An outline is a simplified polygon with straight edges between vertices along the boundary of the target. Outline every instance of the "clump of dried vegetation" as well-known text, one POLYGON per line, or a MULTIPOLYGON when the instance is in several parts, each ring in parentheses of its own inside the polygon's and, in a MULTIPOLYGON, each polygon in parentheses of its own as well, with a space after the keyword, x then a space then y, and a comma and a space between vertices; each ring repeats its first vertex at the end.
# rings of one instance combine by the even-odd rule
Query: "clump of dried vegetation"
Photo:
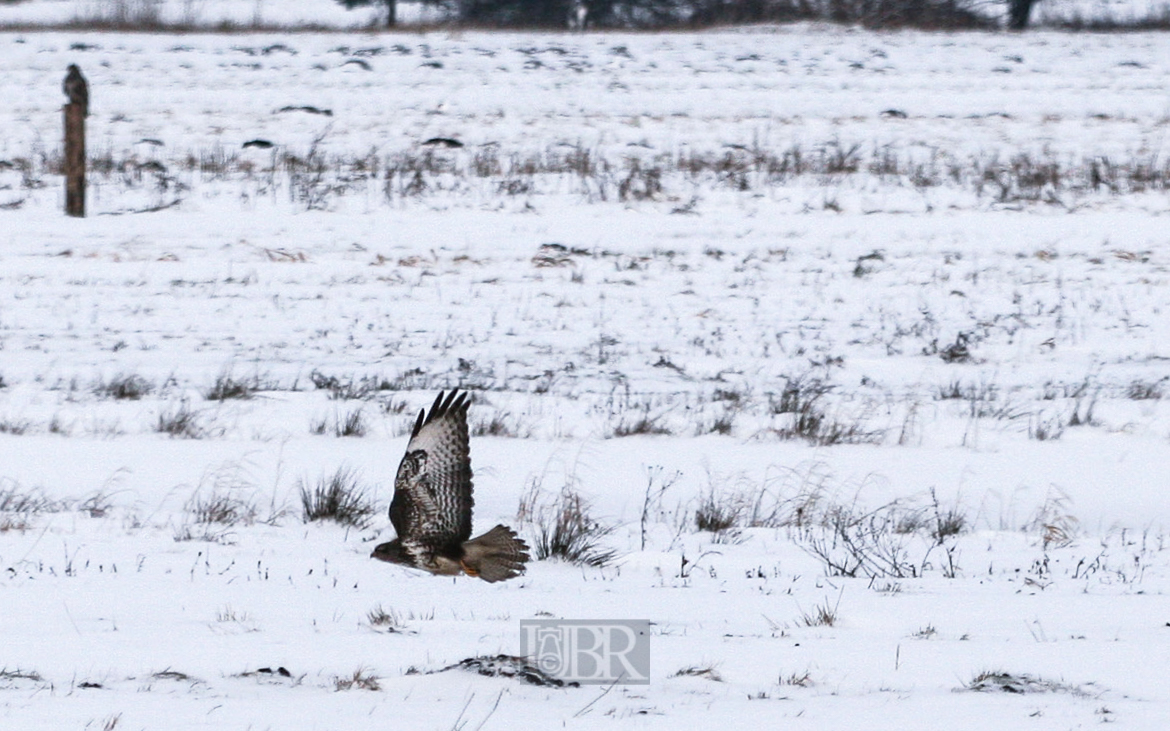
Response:
POLYGON ((326 520, 345 526, 360 528, 368 527, 377 510, 368 488, 362 484, 356 472, 347 467, 340 467, 333 474, 320 477, 316 482, 311 484, 302 480, 298 484, 304 523, 326 520))
MULTIPOLYGON (((673 152, 608 154, 600 149, 559 144, 540 150, 506 150, 497 145, 460 149, 412 148, 386 153, 327 153, 323 135, 303 149, 282 149, 266 164, 257 164, 251 155, 223 148, 182 152, 168 159, 108 151, 93 157, 91 175, 117 190, 150 192, 157 200, 145 210, 160 210, 177 204, 199 181, 258 183, 257 190, 288 196, 307 210, 327 210, 347 196, 380 197, 387 206, 443 196, 494 195, 523 198, 570 189, 586 202, 648 202, 685 200, 698 185, 752 195, 796 185, 832 188, 878 184, 921 191, 946 188, 964 192, 980 203, 1068 206, 1078 200, 1170 191, 1170 159, 1157 153, 1139 152, 1128 156, 1074 155, 1049 150, 950 154, 938 149, 832 140, 775 147, 759 142, 705 151, 689 148, 673 152)), ((33 182, 63 172, 63 160, 59 151, 12 161, 27 168, 20 179, 33 182)))
POLYGON ((579 565, 604 566, 616 558, 616 551, 604 546, 602 541, 613 532, 613 528, 592 517, 593 506, 578 491, 570 481, 557 493, 550 495, 542 489, 539 481, 533 481, 522 497, 517 517, 520 522, 528 526, 533 538, 533 555, 539 560, 556 559, 579 565))
POLYGON ((48 498, 40 490, 23 488, 20 484, 4 477, 0 482, 0 533, 14 530, 19 531, 27 530, 36 516, 43 513, 58 512, 66 508, 66 503, 48 498))
POLYGON ((827 397, 834 388, 822 379, 806 374, 793 378, 788 378, 780 394, 770 398, 771 410, 774 415, 785 417, 787 422, 771 430, 776 437, 785 440, 803 440, 817 446, 830 446, 842 444, 880 444, 885 438, 884 431, 865 428, 861 417, 845 418, 836 414, 826 405, 827 397))

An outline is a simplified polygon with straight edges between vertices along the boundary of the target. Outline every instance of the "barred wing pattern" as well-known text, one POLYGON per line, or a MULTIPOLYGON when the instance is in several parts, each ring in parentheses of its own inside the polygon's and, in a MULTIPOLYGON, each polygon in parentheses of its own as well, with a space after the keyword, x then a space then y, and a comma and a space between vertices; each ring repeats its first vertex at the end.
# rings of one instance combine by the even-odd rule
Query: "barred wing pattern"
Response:
POLYGON ((471 536, 473 499, 467 415, 469 404, 466 393, 453 391, 448 394, 440 393, 428 413, 421 411, 416 421, 403 459, 398 469, 389 516, 407 554, 420 564, 436 553, 462 553, 462 545, 471 536))

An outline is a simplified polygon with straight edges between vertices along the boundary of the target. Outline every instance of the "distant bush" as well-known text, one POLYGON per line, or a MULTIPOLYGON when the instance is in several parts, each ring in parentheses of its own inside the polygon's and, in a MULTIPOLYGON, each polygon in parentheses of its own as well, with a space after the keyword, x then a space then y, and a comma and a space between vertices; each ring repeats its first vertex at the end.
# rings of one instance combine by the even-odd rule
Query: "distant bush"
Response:
MULTIPOLYGON (((994 28, 997 21, 977 13, 972 0, 584 0, 585 13, 584 28, 646 28, 697 27, 820 20, 850 24, 861 24, 871 28, 914 27, 937 29, 994 28)), ((576 0, 453 0, 445 4, 450 14, 449 22, 457 25, 520 28, 564 28, 577 26, 576 0)), ((388 20, 393 26, 396 0, 337 0, 348 8, 384 3, 389 7, 388 20)), ((431 4, 440 6, 439 0, 432 0, 431 4)))
POLYGON ((961 0, 828 0, 828 19, 837 22, 852 24, 857 23, 869 28, 906 28, 910 27, 939 30, 970 29, 987 29, 997 27, 997 22, 974 11, 972 2, 961 0))

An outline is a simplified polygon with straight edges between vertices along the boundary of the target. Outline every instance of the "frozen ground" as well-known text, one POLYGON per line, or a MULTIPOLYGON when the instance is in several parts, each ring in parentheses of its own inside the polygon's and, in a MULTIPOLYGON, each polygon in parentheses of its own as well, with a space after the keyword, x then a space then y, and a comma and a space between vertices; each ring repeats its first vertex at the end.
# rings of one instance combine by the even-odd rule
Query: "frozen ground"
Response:
POLYGON ((219 36, 0 34, 0 127, 0 593, 0 725, 6 728, 594 728, 611 725, 663 728, 1077 728, 1100 723, 1159 730, 1170 715, 1167 473, 1170 445, 1165 133, 1170 62, 1163 36, 868 34, 813 26, 745 32, 607 36, 490 34, 219 36), (616 558, 603 568, 536 561, 525 578, 500 585, 427 577, 368 560, 370 547, 392 532, 383 517, 408 420, 443 387, 472 388, 478 526, 503 521, 536 531, 516 514, 525 495, 546 504, 566 486, 588 499, 616 558), (519 651, 519 619, 642 617, 655 622, 651 686, 551 689, 442 669, 469 657, 519 651), (90 218, 61 217, 59 82, 68 63, 80 63, 92 85, 90 218), (351 467, 380 510, 365 530, 302 522, 298 484, 351 467), (729 516, 725 531, 698 531, 696 512, 729 516), (244 385, 251 398, 213 398, 216 385, 244 385), (212 501, 233 508, 220 522, 199 522, 212 501), (462 140, 459 150, 421 145, 432 136, 462 140), (857 556, 889 559, 840 576, 857 556), (842 536, 866 541, 859 555, 840 548, 842 536), (335 436, 356 418, 365 436, 335 436))

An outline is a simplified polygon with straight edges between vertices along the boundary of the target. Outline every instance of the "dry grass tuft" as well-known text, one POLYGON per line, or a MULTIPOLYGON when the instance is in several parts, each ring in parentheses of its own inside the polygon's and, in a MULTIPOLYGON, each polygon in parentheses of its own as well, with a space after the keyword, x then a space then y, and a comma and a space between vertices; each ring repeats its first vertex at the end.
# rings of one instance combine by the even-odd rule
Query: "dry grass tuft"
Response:
POLYGON ((337 692, 357 689, 371 691, 377 691, 381 690, 378 678, 365 668, 359 667, 349 676, 339 676, 334 678, 334 687, 337 692))
POLYGON ((715 665, 704 665, 702 666, 687 666, 675 672, 671 677, 695 677, 717 682, 723 682, 723 678, 715 665))
POLYGON ((835 626, 839 619, 838 608, 842 594, 839 594, 837 600, 833 605, 829 605, 827 597, 822 603, 814 605, 811 611, 805 611, 801 610, 800 622, 801 626, 808 627, 831 627, 835 626))
POLYGON ((163 410, 159 415, 155 425, 155 431, 169 436, 173 438, 194 439, 200 439, 205 437, 209 434, 201 423, 200 414, 191 408, 187 401, 182 401, 177 406, 163 410))
POLYGON ((116 400, 138 400, 154 391, 154 385, 142 377, 136 374, 119 374, 108 380, 103 380, 96 383, 93 388, 95 395, 116 400))
POLYGON ((605 566, 615 558, 617 552, 602 547, 602 542, 614 529, 594 519, 591 514, 592 505, 571 486, 566 485, 555 498, 546 501, 538 483, 534 483, 522 499, 518 517, 523 522, 528 523, 534 536, 533 553, 538 560, 556 559, 579 565, 605 566))
POLYGON ((357 474, 347 467, 341 467, 333 474, 319 478, 315 485, 311 486, 303 481, 299 483, 303 520, 307 522, 326 520, 335 522, 341 525, 362 528, 368 527, 377 510, 365 487, 359 482, 357 474))

